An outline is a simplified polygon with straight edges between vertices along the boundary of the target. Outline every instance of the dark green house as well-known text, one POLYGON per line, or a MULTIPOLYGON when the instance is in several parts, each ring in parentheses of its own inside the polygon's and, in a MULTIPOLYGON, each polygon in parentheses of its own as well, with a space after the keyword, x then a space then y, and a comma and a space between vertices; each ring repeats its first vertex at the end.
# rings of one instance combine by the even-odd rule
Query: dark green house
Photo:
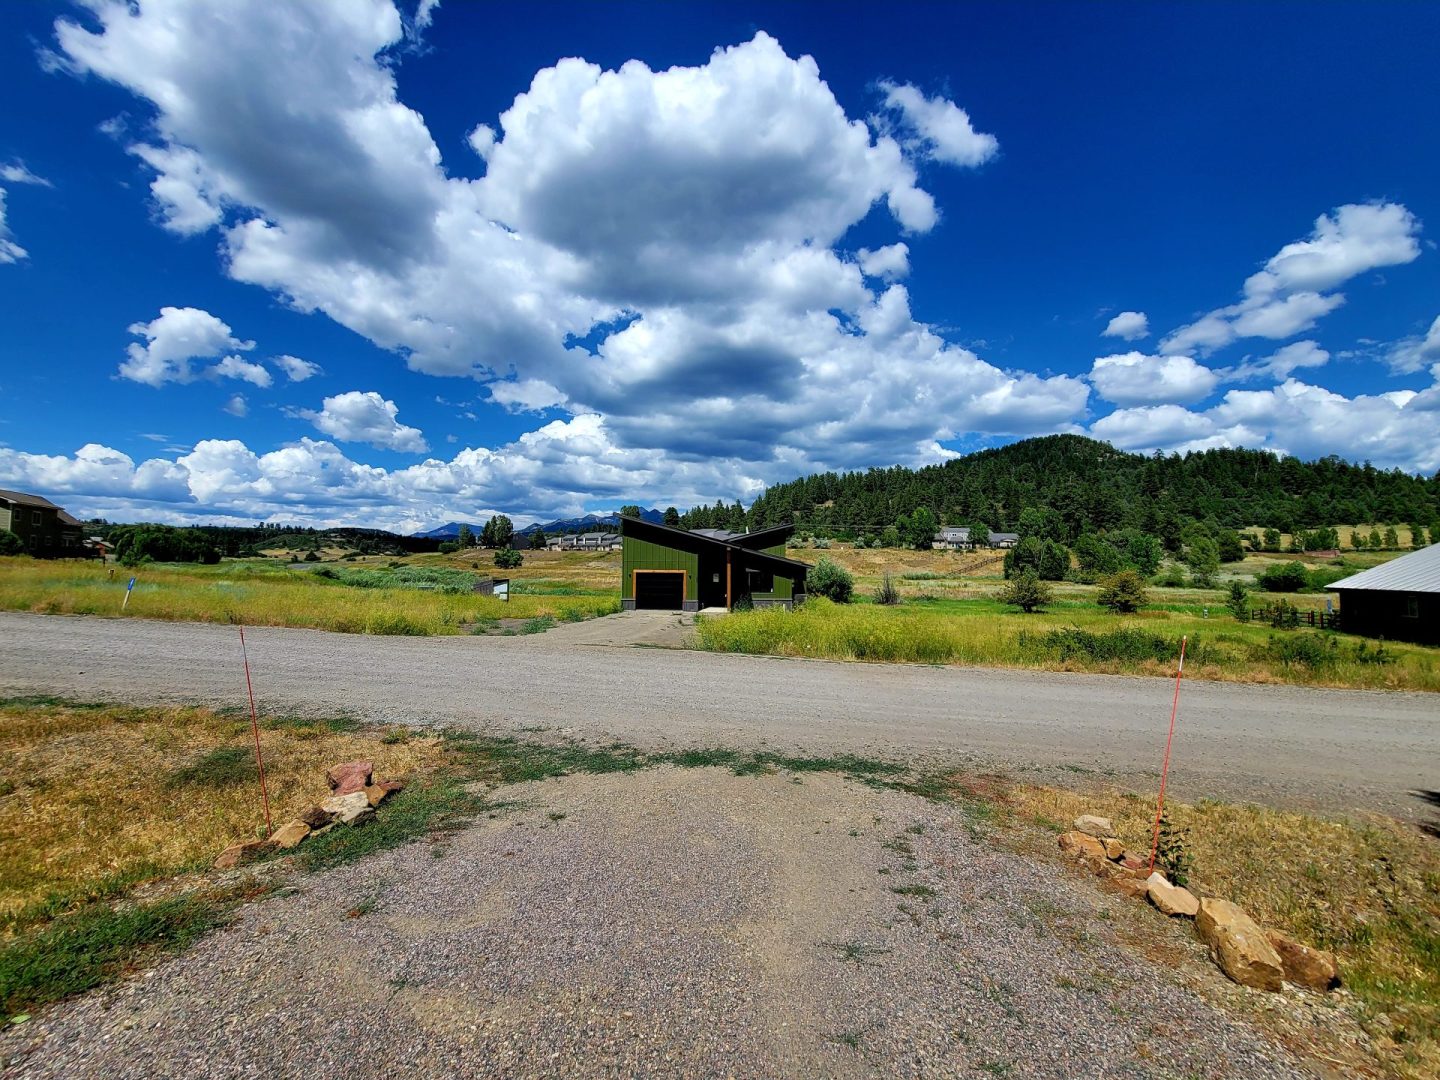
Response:
POLYGON ((0 529, 12 532, 19 538, 30 554, 45 557, 81 557, 89 554, 84 544, 83 527, 79 521, 46 498, 32 494, 0 489, 0 529))
POLYGON ((696 611, 711 607, 731 609, 745 598, 756 607, 781 606, 789 608, 805 600, 805 581, 810 565, 784 556, 785 543, 794 530, 788 525, 742 534, 712 529, 686 531, 625 516, 620 521, 622 538, 622 608, 696 611))

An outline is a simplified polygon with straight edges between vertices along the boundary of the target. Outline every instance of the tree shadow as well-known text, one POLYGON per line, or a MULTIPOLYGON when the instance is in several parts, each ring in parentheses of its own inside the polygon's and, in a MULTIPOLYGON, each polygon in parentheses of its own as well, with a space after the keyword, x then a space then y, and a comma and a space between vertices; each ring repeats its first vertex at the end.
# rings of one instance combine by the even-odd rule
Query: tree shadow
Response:
MULTIPOLYGON (((1411 796, 1421 800, 1433 806, 1440 807, 1440 791, 1434 790, 1416 789, 1409 792, 1411 796)), ((1421 830, 1440 840, 1440 817, 1429 821, 1423 821, 1418 823, 1421 830)))

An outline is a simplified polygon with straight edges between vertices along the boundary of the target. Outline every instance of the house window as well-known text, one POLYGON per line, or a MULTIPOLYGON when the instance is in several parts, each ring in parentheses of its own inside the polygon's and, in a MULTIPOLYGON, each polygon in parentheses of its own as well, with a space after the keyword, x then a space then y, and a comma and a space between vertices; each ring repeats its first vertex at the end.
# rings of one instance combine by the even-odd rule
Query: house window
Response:
POLYGON ((1407 596, 1405 599, 1405 608, 1404 617, 1409 618, 1419 619, 1419 598, 1415 596, 1407 596))
POLYGON ((773 574, 752 569, 747 569, 748 589, 750 593, 770 593, 774 590, 773 574))
POLYGON ((43 517, 41 510, 34 510, 32 513, 32 524, 39 527, 42 523, 43 517))

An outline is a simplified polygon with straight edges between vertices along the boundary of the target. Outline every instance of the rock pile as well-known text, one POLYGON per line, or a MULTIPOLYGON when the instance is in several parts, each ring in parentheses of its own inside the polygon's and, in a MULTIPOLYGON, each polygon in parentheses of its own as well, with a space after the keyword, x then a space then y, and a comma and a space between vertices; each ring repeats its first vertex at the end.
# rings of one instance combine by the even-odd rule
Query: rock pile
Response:
POLYGON ((1333 954, 1305 946, 1274 930, 1265 931, 1238 906, 1219 898, 1198 898, 1187 889, 1169 882, 1161 872, 1149 872, 1147 861, 1126 852, 1109 819, 1088 814, 1076 818, 1072 830, 1059 835, 1059 849, 1097 874, 1114 882, 1123 892, 1136 898, 1146 897, 1157 910, 1168 916, 1194 919, 1197 933, 1222 971, 1235 982, 1258 989, 1278 992, 1285 982, 1323 992, 1339 985, 1338 968, 1333 954))
POLYGON ((229 846, 219 855, 214 864, 215 869, 230 869, 255 860, 276 851, 293 849, 308 837, 320 835, 338 826, 360 826, 374 818, 376 808, 391 794, 403 788, 399 781, 374 781, 372 764, 366 760, 341 763, 328 770, 325 777, 333 794, 277 830, 268 839, 250 841, 229 846))

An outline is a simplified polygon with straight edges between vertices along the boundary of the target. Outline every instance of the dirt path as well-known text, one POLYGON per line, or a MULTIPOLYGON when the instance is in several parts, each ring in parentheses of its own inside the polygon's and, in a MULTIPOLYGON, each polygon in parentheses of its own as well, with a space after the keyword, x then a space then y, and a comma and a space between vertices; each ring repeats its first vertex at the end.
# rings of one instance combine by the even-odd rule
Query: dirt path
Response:
MULTIPOLYGON (((541 727, 586 737, 618 738, 644 746, 717 745, 952 760, 1034 776, 1153 789, 1171 703, 1172 682, 1161 679, 799 661, 644 648, 587 647, 544 634, 513 638, 391 638, 254 627, 247 634, 257 693, 264 709, 351 715, 392 722, 455 723, 502 731, 541 727)), ((1414 818, 1430 811, 1411 791, 1440 790, 1440 696, 1192 682, 1184 686, 1171 787, 1180 798, 1217 797, 1339 811, 1374 810, 1414 818)), ((0 689, 97 699, 202 701, 241 705, 245 699, 237 633, 233 627, 115 619, 0 614, 0 689)), ((586 632, 605 631, 603 619, 586 632)))
POLYGON ((1253 1029, 1185 987, 1192 977, 1220 995, 1238 993, 1202 959, 1200 946, 1152 913, 1061 872, 999 849, 970 828, 958 810, 826 775, 737 777, 725 771, 662 768, 631 776, 579 776, 498 790, 491 797, 523 803, 437 844, 418 843, 300 883, 300 893, 251 906, 236 925, 146 975, 56 1008, 0 1036, 0 1060, 14 1077, 342 1076, 355 1071, 405 1077, 864 1077, 1296 1077, 1308 1070, 1253 1029), (1143 959, 1119 940, 1130 918, 1152 926, 1174 957, 1165 965, 1143 959))

